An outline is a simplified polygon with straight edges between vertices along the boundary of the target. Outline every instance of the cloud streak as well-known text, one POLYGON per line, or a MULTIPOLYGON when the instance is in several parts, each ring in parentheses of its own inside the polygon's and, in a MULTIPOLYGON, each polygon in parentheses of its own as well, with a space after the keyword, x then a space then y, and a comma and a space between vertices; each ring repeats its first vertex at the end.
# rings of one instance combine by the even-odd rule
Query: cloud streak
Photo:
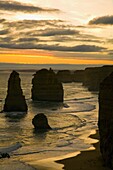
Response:
POLYGON ((31 5, 25 4, 26 3, 21 3, 14 1, 13 2, 11 1, 7 2, 2 0, 0 2, 0 10, 4 10, 14 12, 21 12, 30 13, 45 12, 60 12, 60 10, 58 9, 44 8, 39 7, 31 5))
POLYGON ((113 25, 113 15, 109 16, 104 16, 95 18, 89 21, 89 24, 92 25, 113 25))
POLYGON ((18 44, 12 43, 11 44, 7 43, 9 44, 5 43, 4 44, 0 44, 0 47, 4 48, 17 49, 38 49, 45 50, 54 51, 58 51, 73 52, 100 52, 105 50, 107 48, 99 47, 101 46, 89 45, 81 45, 69 47, 69 46, 52 45, 42 44, 25 43, 23 43, 18 44))
POLYGON ((0 30, 0 35, 5 35, 9 33, 8 29, 4 29, 6 30, 0 30))
POLYGON ((102 42, 102 40, 101 40, 95 36, 90 35, 86 34, 83 34, 78 30, 70 25, 66 25, 66 23, 60 20, 42 20, 38 21, 32 20, 28 20, 12 21, 12 22, 5 20, 4 22, 4 19, 2 23, 1 21, 1 27, 5 29, 0 31, 1 38, 0 39, 0 47, 2 48, 15 49, 33 49, 40 50, 38 49, 51 51, 68 52, 74 52, 89 53, 93 52, 93 53, 106 51, 106 48, 100 46, 100 42, 102 42), (81 45, 77 45, 79 44, 79 41, 81 45))
POLYGON ((72 35, 80 33, 79 32, 79 31, 68 29, 56 29, 52 30, 54 29, 48 29, 50 30, 46 30, 40 35, 43 36, 50 36, 63 35, 72 35))

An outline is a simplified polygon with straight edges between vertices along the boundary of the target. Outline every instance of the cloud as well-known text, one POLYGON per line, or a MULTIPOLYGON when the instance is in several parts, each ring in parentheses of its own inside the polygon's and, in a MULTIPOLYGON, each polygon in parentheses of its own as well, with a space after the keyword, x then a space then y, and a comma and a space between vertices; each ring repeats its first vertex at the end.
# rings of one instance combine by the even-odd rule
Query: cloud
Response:
POLYGON ((3 0, 1 0, 0 3, 0 10, 4 10, 8 11, 19 12, 31 13, 44 12, 60 12, 60 10, 58 9, 47 8, 43 8, 31 5, 24 3, 22 3, 14 1, 13 2, 11 1, 7 1, 7 2, 3 0))
POLYGON ((0 23, 2 23, 6 21, 5 19, 0 19, 0 23))
POLYGON ((39 49, 53 51, 57 51, 72 52, 100 52, 106 49, 107 48, 99 47, 101 46, 89 45, 81 45, 69 47, 69 46, 52 45, 42 44, 25 43, 12 43, 8 44, 10 43, 6 43, 2 44, 1 42, 0 47, 4 48, 17 49, 39 49))
POLYGON ((42 20, 38 21, 34 20, 27 20, 13 21, 11 22, 6 20, 1 24, 4 29, 5 30, 1 30, 0 34, 3 35, 0 39, 0 47, 2 48, 17 49, 38 49, 54 51, 73 52, 88 52, 86 53, 95 52, 102 52, 106 50, 106 48, 99 46, 102 41, 101 39, 95 36, 84 34, 72 26, 68 24, 68 26, 64 21, 60 20, 42 20), (81 44, 84 44, 82 45, 77 45, 77 42, 81 44))
POLYGON ((64 21, 60 20, 20 20, 18 21, 13 21, 11 22, 7 21, 3 23, 4 25, 10 29, 11 28, 16 28, 19 32, 19 30, 23 30, 22 31, 27 28, 28 29, 32 30, 33 28, 37 28, 37 31, 40 26, 42 30, 42 26, 44 30, 45 28, 47 29, 48 27, 51 28, 49 27, 54 28, 60 28, 64 26, 64 21))
POLYGON ((0 41, 3 42, 10 43, 12 41, 12 37, 7 37, 3 38, 4 37, 0 38, 0 41))
POLYGON ((104 40, 99 39, 95 37, 96 38, 90 38, 90 35, 87 35, 87 37, 85 39, 83 35, 82 37, 82 34, 79 34, 79 36, 75 37, 73 35, 69 36, 56 36, 51 39, 52 40, 56 42, 79 42, 94 43, 104 43, 104 40))
POLYGON ((9 33, 8 29, 4 29, 6 30, 0 30, 0 35, 4 35, 9 33))
POLYGON ((112 39, 108 39, 107 42, 109 43, 113 43, 113 39, 111 38, 112 39))
POLYGON ((58 28, 56 29, 51 29, 47 30, 49 29, 43 31, 42 34, 39 35, 44 36, 50 36, 63 35, 70 35, 79 34, 79 31, 75 30, 67 29, 63 29, 59 28, 61 29, 58 28))
POLYGON ((79 35, 79 31, 73 28, 72 29, 70 25, 67 26, 64 21, 60 20, 38 20, 40 21, 36 20, 22 20, 18 21, 13 21, 11 22, 7 21, 3 23, 4 27, 8 28, 10 31, 10 29, 14 31, 12 32, 16 32, 21 33, 21 37, 22 35, 26 37, 26 36, 29 37, 27 36, 32 36, 33 38, 39 36, 46 37, 50 38, 48 37, 63 36, 68 36, 79 35))
POLYGON ((31 38, 33 37, 29 38, 20 38, 19 37, 18 42, 26 42, 29 41, 27 42, 32 41, 38 41, 40 39, 36 38, 31 38))
POLYGON ((92 25, 92 24, 95 25, 99 25, 97 24, 104 25, 113 25, 113 15, 109 16, 104 16, 95 18, 89 21, 89 24, 92 25))
POLYGON ((108 53, 110 56, 113 56, 113 50, 109 50, 108 53))
POLYGON ((81 45, 69 47, 67 46, 53 45, 41 45, 41 48, 40 46, 38 47, 46 50, 55 51, 61 51, 76 52, 99 52, 105 49, 105 48, 93 45, 81 45))

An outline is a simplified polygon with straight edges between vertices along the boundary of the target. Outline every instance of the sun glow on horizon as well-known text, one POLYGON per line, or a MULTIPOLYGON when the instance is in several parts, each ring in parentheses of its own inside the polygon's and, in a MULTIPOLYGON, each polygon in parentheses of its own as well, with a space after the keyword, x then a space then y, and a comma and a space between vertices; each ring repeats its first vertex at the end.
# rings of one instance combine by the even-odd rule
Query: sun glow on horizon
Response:
POLYGON ((57 1, 49 0, 44 1, 38 0, 21 0, 14 1, 16 0, 7 0, 7 2, 3 1, 0 1, 1 8, 0 37, 0 62, 20 63, 24 63, 47 64, 51 63, 56 64, 62 64, 60 63, 69 64, 113 64, 113 52, 112 48, 113 40, 112 36, 113 34, 113 21, 112 23, 113 17, 113 1, 92 1, 86 0, 87 1, 79 0, 73 1, 69 0, 65 1, 66 0, 59 1, 59 4, 57 1))
POLYGON ((47 53, 47 55, 44 53, 35 54, 35 52, 30 54, 28 51, 27 54, 21 53, 21 55, 18 51, 14 53, 6 53, 0 54, 0 62, 3 63, 15 63, 32 64, 113 64, 113 61, 109 59, 108 60, 104 59, 102 60, 98 59, 94 59, 80 58, 81 59, 75 58, 76 59, 72 58, 56 57, 54 55, 47 53))

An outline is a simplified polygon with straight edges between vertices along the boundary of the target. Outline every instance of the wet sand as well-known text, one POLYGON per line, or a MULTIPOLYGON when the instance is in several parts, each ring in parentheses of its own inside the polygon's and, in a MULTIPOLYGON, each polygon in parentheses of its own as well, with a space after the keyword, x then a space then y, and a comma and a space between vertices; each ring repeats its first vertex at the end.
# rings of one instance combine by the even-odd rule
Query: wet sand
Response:
MULTIPOLYGON (((89 150, 85 151, 77 152, 73 153, 63 156, 59 157, 45 158, 41 160, 37 160, 38 156, 37 154, 30 155, 26 156, 21 156, 15 159, 14 158, 2 160, 0 160, 1 161, 0 170, 18 170, 22 169, 27 170, 63 170, 61 169, 68 170, 110 170, 110 169, 104 166, 104 162, 103 162, 99 148, 99 142, 93 144, 93 148, 89 150)), ((91 138, 100 140, 99 139, 99 135, 97 130, 96 134, 88 136, 91 138)))
MULTIPOLYGON (((82 151, 81 153, 74 157, 68 158, 62 160, 56 161, 56 162, 64 165, 63 169, 66 170, 110 170, 110 169, 104 166, 104 162, 103 162, 99 148, 99 142, 96 143, 92 145, 94 146, 95 150, 82 151)), ((88 136, 91 138, 95 139, 99 139, 99 135, 97 130, 96 134, 88 136)))

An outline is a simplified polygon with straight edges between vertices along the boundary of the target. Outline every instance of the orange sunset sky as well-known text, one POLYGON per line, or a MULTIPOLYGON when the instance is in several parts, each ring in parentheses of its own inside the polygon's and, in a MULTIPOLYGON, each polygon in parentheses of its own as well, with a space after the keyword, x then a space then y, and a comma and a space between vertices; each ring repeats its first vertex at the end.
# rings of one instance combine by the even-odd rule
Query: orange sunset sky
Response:
POLYGON ((97 0, 93 1, 89 0, 57 0, 59 1, 51 0, 44 0, 46 1, 38 0, 19 0, 0 0, 0 5, 0 62, 10 63, 41 64, 106 64, 113 64, 113 24, 113 1, 97 0))

